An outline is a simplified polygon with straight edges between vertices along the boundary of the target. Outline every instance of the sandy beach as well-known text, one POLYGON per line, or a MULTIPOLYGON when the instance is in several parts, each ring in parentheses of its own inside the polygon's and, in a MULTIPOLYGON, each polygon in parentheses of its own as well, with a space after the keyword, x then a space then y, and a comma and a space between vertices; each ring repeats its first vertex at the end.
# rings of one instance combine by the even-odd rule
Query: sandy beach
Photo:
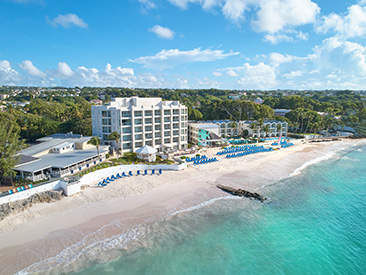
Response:
MULTIPOLYGON (((223 156, 218 156, 219 162, 191 167, 182 171, 164 171, 162 175, 135 176, 118 180, 102 188, 96 187, 97 182, 91 182, 89 187, 84 189, 81 194, 64 198, 60 201, 52 203, 35 205, 28 210, 8 217, 0 222, 0 274, 13 274, 22 270, 25 273, 30 272, 51 273, 68 272, 78 270, 80 264, 95 251, 94 243, 100 242, 111 245, 110 239, 114 239, 113 248, 128 249, 129 240, 135 240, 145 232, 144 225, 162 220, 185 209, 189 209, 206 202, 229 195, 217 189, 215 184, 223 184, 261 193, 262 188, 279 180, 300 173, 302 169, 309 165, 331 157, 337 151, 365 141, 342 140, 333 142, 317 143, 304 143, 298 140, 294 146, 274 152, 266 152, 228 160, 223 156)), ((112 253, 104 258, 103 253, 99 255, 99 261, 107 261, 114 257, 112 253)), ((215 155, 218 149, 209 149, 201 153, 211 156, 215 155)), ((247 200, 251 203, 258 203, 247 200)))

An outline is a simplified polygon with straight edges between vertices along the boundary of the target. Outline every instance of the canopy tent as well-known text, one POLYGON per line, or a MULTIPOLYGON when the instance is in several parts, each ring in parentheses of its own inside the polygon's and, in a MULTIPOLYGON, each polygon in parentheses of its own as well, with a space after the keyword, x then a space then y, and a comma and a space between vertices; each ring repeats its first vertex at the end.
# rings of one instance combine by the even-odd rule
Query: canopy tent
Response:
POLYGON ((136 150, 137 156, 138 158, 146 160, 150 162, 155 161, 156 159, 156 154, 157 150, 150 146, 146 145, 140 148, 141 149, 136 150))

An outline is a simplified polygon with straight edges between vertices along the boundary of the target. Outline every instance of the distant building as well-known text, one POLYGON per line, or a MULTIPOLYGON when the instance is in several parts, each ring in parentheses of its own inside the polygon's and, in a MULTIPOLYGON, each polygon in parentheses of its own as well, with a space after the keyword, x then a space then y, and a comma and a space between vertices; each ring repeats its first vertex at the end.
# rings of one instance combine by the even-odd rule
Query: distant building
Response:
POLYGON ((239 125, 240 132, 241 132, 247 129, 250 136, 260 137, 264 137, 265 136, 265 132, 263 130, 264 126, 269 125, 270 130, 267 134, 268 137, 276 137, 280 136, 281 133, 282 135, 283 136, 287 136, 288 128, 288 124, 287 122, 279 121, 264 121, 262 129, 257 129, 255 130, 250 128, 250 124, 251 125, 253 121, 241 121, 239 125), (278 125, 281 125, 281 129, 280 131, 277 129, 278 125))
POLYGON ((92 127, 93 135, 101 138, 104 144, 109 143, 108 136, 115 131, 121 135, 121 148, 122 152, 134 152, 145 145, 150 146, 160 151, 167 151, 188 148, 187 130, 188 124, 188 108, 178 101, 164 101, 160 98, 146 98, 133 97, 129 98, 114 98, 108 105, 96 106, 92 106, 92 127))
POLYGON ((254 100, 254 103, 258 104, 262 104, 264 101, 262 98, 258 97, 254 100))
POLYGON ((292 110, 284 109, 274 109, 274 115, 276 115, 284 117, 286 117, 284 116, 292 110))
POLYGON ((200 146, 212 146, 223 143, 224 141, 220 136, 220 130, 219 125, 212 123, 191 123, 191 121, 188 125, 188 141, 192 144, 194 144, 200 146))
POLYGON ((7 94, 0 94, 0 99, 3 100, 9 98, 9 95, 7 94))
POLYGON ((19 152, 20 158, 20 162, 13 170, 17 173, 17 177, 37 181, 53 177, 62 177, 73 174, 97 164, 105 160, 105 156, 109 151, 109 146, 99 146, 99 157, 98 155, 96 147, 87 143, 92 138, 69 133, 67 134, 56 134, 46 137, 41 138, 37 140, 38 144, 29 147, 19 152))
POLYGON ((103 101, 102 103, 102 100, 92 99, 94 100, 90 100, 89 103, 96 105, 102 105, 103 101))

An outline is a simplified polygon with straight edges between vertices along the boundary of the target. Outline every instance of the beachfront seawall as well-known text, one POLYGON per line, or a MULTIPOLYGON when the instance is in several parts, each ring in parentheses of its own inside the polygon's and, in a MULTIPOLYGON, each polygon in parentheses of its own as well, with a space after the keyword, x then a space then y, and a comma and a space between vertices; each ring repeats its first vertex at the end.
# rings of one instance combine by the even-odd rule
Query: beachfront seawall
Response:
POLYGON ((177 165, 147 165, 141 164, 129 165, 125 165, 115 166, 95 171, 85 175, 79 180, 73 183, 68 183, 61 179, 55 180, 45 184, 37 185, 30 189, 12 194, 10 194, 0 197, 0 204, 8 203, 24 199, 26 199, 35 194, 51 190, 63 189, 65 196, 71 196, 80 192, 82 187, 89 185, 93 182, 102 180, 113 175, 120 173, 139 170, 142 171, 146 170, 150 170, 150 174, 153 169, 157 172, 158 169, 176 171, 182 170, 187 168, 187 165, 185 163, 177 165))
POLYGON ((12 194, 7 195, 2 197, 0 197, 0 205, 3 204, 12 202, 20 200, 26 199, 35 194, 51 190, 54 190, 62 188, 63 190, 67 184, 67 183, 61 179, 57 179, 48 183, 37 185, 30 189, 29 189, 12 194))

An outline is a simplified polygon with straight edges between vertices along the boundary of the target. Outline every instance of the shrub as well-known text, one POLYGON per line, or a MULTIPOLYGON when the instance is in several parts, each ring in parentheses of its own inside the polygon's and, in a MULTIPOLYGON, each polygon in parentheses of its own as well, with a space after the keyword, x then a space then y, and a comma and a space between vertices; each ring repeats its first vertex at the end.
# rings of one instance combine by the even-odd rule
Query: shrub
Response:
POLYGON ((186 159, 188 157, 184 156, 181 156, 180 159, 186 159))
POLYGON ((110 154, 106 154, 106 159, 110 158, 110 154))

